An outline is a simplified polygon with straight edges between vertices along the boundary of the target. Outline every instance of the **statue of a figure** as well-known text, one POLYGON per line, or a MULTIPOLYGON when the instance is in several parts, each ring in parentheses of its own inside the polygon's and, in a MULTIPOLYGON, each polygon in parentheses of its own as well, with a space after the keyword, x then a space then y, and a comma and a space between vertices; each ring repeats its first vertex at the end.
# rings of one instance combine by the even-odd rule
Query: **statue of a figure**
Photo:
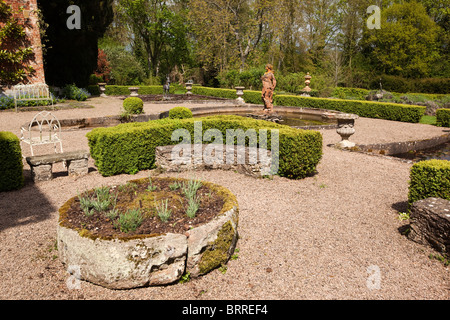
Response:
POLYGON ((167 83, 163 85, 163 90, 164 96, 168 95, 170 90, 170 79, 168 75, 167 77, 166 82, 167 83))
POLYGON ((266 72, 261 78, 263 86, 262 93, 262 99, 264 103, 264 112, 267 113, 272 113, 273 111, 273 93, 276 86, 276 80, 273 73, 273 67, 270 63, 265 66, 266 72))

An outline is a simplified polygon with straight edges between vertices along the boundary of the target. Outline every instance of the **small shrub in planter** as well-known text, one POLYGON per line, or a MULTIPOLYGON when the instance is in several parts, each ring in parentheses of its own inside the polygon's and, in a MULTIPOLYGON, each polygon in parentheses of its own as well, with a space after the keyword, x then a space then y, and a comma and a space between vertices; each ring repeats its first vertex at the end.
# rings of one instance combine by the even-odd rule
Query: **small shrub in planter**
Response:
POLYGON ((172 119, 181 119, 192 118, 193 116, 192 111, 189 109, 185 107, 176 107, 169 110, 169 118, 172 119))
POLYGON ((123 103, 123 107, 128 114, 139 114, 143 113, 143 102, 140 98, 134 97, 129 97, 125 99, 123 103))

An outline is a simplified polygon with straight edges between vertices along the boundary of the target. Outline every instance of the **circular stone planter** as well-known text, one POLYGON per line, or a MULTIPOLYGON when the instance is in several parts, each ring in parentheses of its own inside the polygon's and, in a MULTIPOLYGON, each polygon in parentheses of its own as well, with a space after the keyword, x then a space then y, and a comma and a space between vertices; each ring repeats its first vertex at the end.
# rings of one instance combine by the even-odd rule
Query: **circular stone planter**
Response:
POLYGON ((180 279, 183 274, 188 274, 193 278, 200 276, 226 263, 233 253, 238 237, 237 229, 238 223, 238 205, 235 197, 229 190, 218 185, 202 181, 209 189, 223 197, 224 201, 222 210, 209 222, 193 228, 183 233, 148 234, 125 237, 103 238, 93 236, 87 229, 75 229, 68 227, 67 211, 78 197, 74 197, 67 201, 59 210, 60 215, 57 230, 57 240, 59 256, 63 264, 80 271, 79 278, 112 289, 127 289, 139 287, 170 284, 180 279))

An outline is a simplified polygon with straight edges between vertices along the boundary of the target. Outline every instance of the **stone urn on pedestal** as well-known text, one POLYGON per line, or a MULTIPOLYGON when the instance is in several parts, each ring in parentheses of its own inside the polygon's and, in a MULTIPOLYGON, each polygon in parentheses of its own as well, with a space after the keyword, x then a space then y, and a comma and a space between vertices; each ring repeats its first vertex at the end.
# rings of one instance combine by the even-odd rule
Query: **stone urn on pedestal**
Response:
POLYGON ((343 113, 341 114, 337 114, 336 117, 338 124, 337 132, 341 137, 342 140, 338 143, 337 142, 336 147, 341 148, 351 148, 355 146, 356 144, 352 142, 349 141, 349 137, 355 133, 354 125, 355 121, 358 117, 358 115, 354 114, 343 113))
POLYGON ((127 88, 130 90, 130 96, 135 97, 139 96, 138 95, 138 93, 139 87, 131 87, 127 88))
POLYGON ((305 80, 305 86, 302 90, 302 95, 305 96, 310 97, 309 92, 311 92, 311 88, 309 87, 311 78, 312 78, 309 73, 308 71, 305 77, 304 76, 305 80))
POLYGON ((239 104, 245 104, 245 102, 243 98, 242 97, 244 94, 243 90, 246 88, 242 86, 238 86, 234 88, 236 89, 236 95, 239 97, 236 99, 239 104))
POLYGON ((189 95, 191 95, 192 94, 191 89, 192 91, 193 82, 194 81, 190 80, 185 84, 186 86, 186 90, 187 90, 186 94, 189 95))
POLYGON ((99 88, 100 92, 100 97, 107 97, 107 95, 105 93, 106 89, 105 85, 106 87, 106 83, 98 83, 99 88))

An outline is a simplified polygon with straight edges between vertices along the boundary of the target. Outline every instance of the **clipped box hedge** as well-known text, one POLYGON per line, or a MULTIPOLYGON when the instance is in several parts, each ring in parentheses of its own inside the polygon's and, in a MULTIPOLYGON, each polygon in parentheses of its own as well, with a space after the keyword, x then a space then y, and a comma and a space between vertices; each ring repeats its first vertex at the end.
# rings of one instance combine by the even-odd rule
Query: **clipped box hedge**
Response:
MULTIPOLYGON (((353 100, 317 98, 294 95, 284 95, 274 93, 274 105, 281 106, 286 106, 310 108, 319 109, 334 110, 343 112, 356 114, 362 117, 374 118, 397 121, 418 123, 424 114, 426 107, 422 106, 398 104, 394 103, 377 102, 353 100)), ((236 90, 230 89, 225 89, 201 87, 193 87, 193 93, 196 94, 206 95, 231 99, 237 99, 236 90)), ((262 104, 261 91, 244 90, 244 94, 243 98, 246 103, 258 104, 262 104)))
POLYGON ((217 129, 222 133, 225 144, 226 129, 256 129, 259 144, 259 129, 267 129, 267 148, 271 149, 271 129, 279 129, 279 165, 277 174, 289 178, 296 179, 303 178, 314 173, 322 155, 322 135, 316 131, 295 129, 270 122, 235 116, 212 116, 212 117, 181 119, 166 119, 155 120, 144 123, 128 123, 109 128, 96 128, 87 134, 91 154, 100 173, 104 176, 110 176, 123 173, 135 173, 140 170, 153 169, 155 164, 155 150, 157 146, 172 145, 179 144, 175 141, 171 141, 172 132, 177 129, 187 129, 190 133, 194 142, 194 123, 201 121, 203 133, 208 129, 217 129))
POLYGON ((446 160, 442 160, 432 159, 433 160, 420 161, 411 166, 408 199, 409 207, 416 201, 430 197, 435 197, 450 200, 450 161, 446 160))
POLYGON ((192 111, 188 108, 180 106, 179 107, 175 107, 169 110, 169 118, 172 119, 180 119, 193 118, 193 116, 192 111))
POLYGON ((19 138, 11 132, 1 131, 0 134, 0 191, 7 191, 19 189, 24 185, 22 154, 20 144, 19 138))
MULTIPOLYGON (((105 94, 108 95, 112 96, 119 95, 129 95, 130 93, 129 87, 134 87, 132 86, 125 86, 111 85, 107 85, 105 88, 105 94)), ((157 86, 153 85, 154 86, 136 86, 139 87, 138 94, 144 95, 153 94, 163 94, 164 90, 162 84, 161 86, 157 86)), ((171 86, 169 92, 173 93, 175 89, 175 87, 171 86)))
POLYGON ((436 122, 437 126, 446 127, 450 127, 450 109, 446 109, 444 108, 442 109, 437 109, 436 114, 436 122))

